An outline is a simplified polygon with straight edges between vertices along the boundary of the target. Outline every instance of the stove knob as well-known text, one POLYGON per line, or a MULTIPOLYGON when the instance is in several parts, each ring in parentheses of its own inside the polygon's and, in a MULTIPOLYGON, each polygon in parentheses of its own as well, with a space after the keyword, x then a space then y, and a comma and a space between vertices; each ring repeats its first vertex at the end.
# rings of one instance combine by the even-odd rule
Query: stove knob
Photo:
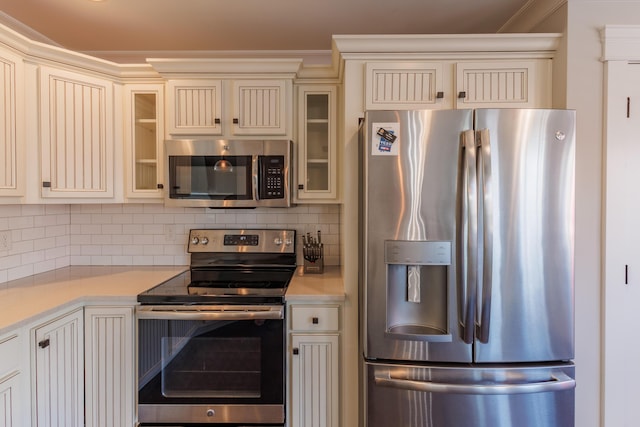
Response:
POLYGON ((274 244, 277 246, 278 246, 282 245, 283 241, 282 238, 278 237, 277 236, 274 240, 274 244))
POLYGON ((212 409, 208 409, 206 413, 207 417, 213 417, 215 415, 215 411, 212 409))
POLYGON ((199 239, 197 236, 194 236, 191 240, 191 244, 196 245, 198 244, 200 240, 199 239))
POLYGON ((202 245, 207 245, 209 243, 209 239, 206 237, 202 237, 201 242, 202 245))
POLYGON ((285 246, 291 246, 292 242, 293 243, 292 239, 288 238, 286 238, 285 241, 285 246))

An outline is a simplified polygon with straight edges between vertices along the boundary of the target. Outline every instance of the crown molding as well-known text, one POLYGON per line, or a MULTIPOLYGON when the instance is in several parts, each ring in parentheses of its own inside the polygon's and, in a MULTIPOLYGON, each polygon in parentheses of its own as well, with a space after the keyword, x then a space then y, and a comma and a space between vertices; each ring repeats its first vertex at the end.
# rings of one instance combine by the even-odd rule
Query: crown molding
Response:
POLYGON ((333 47, 344 59, 355 58, 380 57, 381 54, 415 56, 423 54, 447 56, 465 54, 475 55, 485 52, 496 53, 539 52, 552 55, 557 49, 562 35, 558 33, 528 33, 526 34, 482 34, 426 35, 339 35, 333 36, 333 47))
POLYGON ((540 24, 552 15, 559 9, 567 3, 567 0, 529 0, 498 30, 498 33, 520 32, 524 33, 532 31, 540 24))

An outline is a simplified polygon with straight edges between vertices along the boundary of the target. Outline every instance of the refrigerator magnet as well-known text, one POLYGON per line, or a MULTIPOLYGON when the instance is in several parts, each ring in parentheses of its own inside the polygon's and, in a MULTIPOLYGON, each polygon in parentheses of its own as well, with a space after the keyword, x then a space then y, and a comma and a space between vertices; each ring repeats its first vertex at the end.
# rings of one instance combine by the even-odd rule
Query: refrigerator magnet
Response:
POLYGON ((372 126, 373 132, 371 144, 371 155, 384 155, 397 156, 399 153, 399 143, 400 137, 399 132, 400 124, 396 122, 397 123, 373 123, 372 126))

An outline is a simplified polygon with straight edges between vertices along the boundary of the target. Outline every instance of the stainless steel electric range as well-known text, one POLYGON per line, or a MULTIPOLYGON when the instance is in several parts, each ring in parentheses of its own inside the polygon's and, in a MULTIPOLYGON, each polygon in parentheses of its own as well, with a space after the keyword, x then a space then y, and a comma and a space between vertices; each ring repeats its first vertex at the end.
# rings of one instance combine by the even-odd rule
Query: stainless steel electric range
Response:
POLYGON ((141 426, 179 425, 184 426, 210 425, 239 426, 283 426, 285 421, 285 318, 284 296, 296 268, 295 230, 234 230, 199 229, 190 231, 188 249, 191 254, 190 270, 138 295, 138 420, 141 426))

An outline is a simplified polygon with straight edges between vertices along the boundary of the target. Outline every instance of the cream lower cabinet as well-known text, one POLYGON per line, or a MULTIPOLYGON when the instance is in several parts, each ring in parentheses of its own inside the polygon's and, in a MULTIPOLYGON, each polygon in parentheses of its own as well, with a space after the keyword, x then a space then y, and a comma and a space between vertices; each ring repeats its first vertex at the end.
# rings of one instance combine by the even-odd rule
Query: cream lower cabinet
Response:
POLYGON ((22 381, 24 376, 22 372, 23 364, 22 360, 24 352, 21 351, 21 336, 17 333, 12 333, 5 336, 0 336, 0 427, 20 427, 27 424, 25 417, 29 406, 24 404, 26 400, 22 394, 22 381))
POLYGON ((85 399, 86 427, 130 427, 135 424, 134 397, 134 326, 133 322, 134 311, 132 306, 115 307, 95 306, 86 306, 85 311, 85 399))
POLYGON ((289 355, 290 359, 289 416, 289 427, 338 427, 340 411, 339 405, 340 339, 340 306, 319 304, 291 304, 290 309, 290 330, 289 355))
POLYGON ((39 324, 31 330, 31 352, 35 361, 32 372, 32 391, 34 406, 32 413, 33 420, 32 425, 39 427, 84 427, 84 359, 83 310, 80 308, 73 311, 61 314, 44 323, 39 324))

